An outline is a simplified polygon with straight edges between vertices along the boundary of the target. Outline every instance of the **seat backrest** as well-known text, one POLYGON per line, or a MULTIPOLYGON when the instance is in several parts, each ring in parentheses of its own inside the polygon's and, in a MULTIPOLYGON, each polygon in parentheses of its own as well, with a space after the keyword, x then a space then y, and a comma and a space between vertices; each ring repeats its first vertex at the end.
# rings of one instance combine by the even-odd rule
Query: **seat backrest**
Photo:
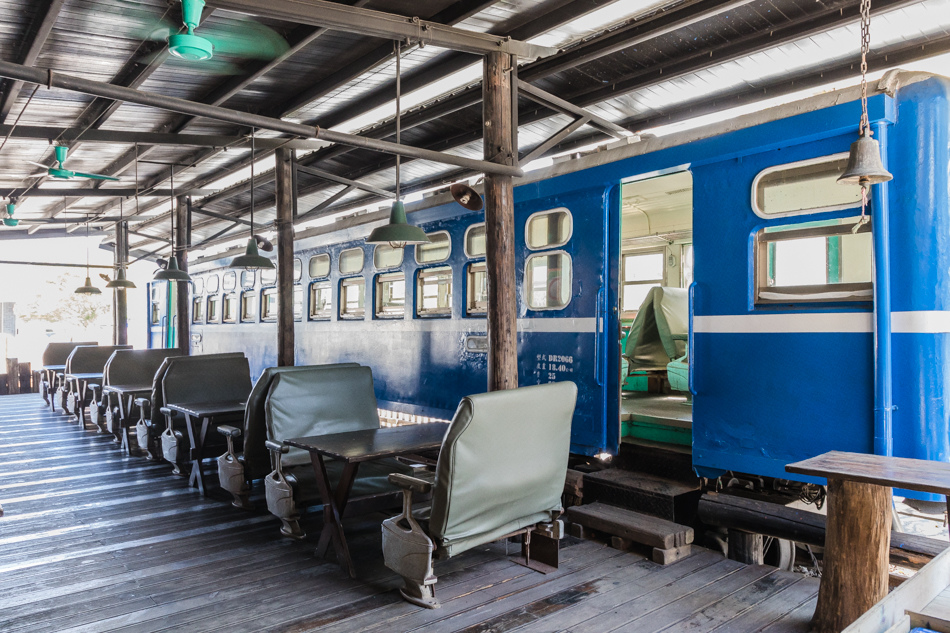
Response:
POLYGON ((689 310, 687 289, 656 287, 650 290, 641 306, 624 342, 623 355, 631 361, 631 369, 640 370, 664 370, 670 360, 684 356, 688 335, 689 310))
POLYGON ((266 413, 266 399, 274 378, 280 374, 302 371, 309 371, 316 368, 347 366, 357 367, 359 363, 343 363, 341 364, 277 367, 265 368, 255 384, 248 398, 245 413, 243 433, 244 440, 243 449, 245 472, 251 479, 256 479, 267 474, 271 468, 270 455, 264 444, 267 438, 266 413))
MULTIPOLYGON (((265 405, 268 439, 278 442, 285 439, 376 428, 380 427, 371 368, 362 366, 336 366, 332 367, 316 367, 306 371, 282 373, 274 377, 265 405)), ((301 449, 292 449, 281 461, 288 466, 310 463, 309 454, 301 449)))
POLYGON ((571 382, 560 382, 469 396, 462 400, 452 420, 439 453, 435 484, 433 488, 429 532, 450 556, 540 521, 550 521, 561 508, 561 498, 567 471, 572 421, 578 388, 571 382))
POLYGON ((106 363, 104 373, 104 383, 108 385, 122 385, 145 384, 151 383, 156 372, 166 358, 179 354, 178 349, 145 349, 143 350, 116 350, 106 363))
POLYGON ((162 381, 163 398, 165 403, 195 403, 229 401, 245 401, 252 389, 248 359, 242 355, 237 357, 215 358, 204 356, 177 357, 170 362, 162 381))
POLYGON ((66 364, 66 373, 80 374, 81 373, 103 373, 105 365, 114 352, 121 349, 131 349, 131 345, 113 346, 104 346, 93 345, 89 346, 77 346, 68 357, 66 364))
MULTIPOLYGON (((150 396, 151 409, 150 410, 150 419, 153 425, 157 425, 161 427, 164 417, 159 410, 165 405, 162 385, 165 374, 173 361, 184 358, 240 358, 245 356, 242 352, 236 352, 234 353, 227 353, 203 355, 189 357, 181 356, 169 356, 161 363, 152 380, 152 390, 150 396)), ((165 350, 168 351, 178 351, 176 350, 165 350)))
POLYGON ((99 344, 93 340, 89 342, 50 342, 42 354, 42 363, 44 366, 65 365, 67 359, 73 350, 78 346, 95 346, 99 344))

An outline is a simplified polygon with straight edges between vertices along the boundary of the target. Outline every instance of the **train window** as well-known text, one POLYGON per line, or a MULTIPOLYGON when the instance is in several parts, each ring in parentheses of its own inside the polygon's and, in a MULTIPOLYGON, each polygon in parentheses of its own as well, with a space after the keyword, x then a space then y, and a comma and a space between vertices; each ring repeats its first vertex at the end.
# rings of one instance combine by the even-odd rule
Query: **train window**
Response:
POLYGON ((450 316, 452 301, 452 270, 449 266, 419 270, 417 277, 417 316, 450 316))
POLYGON ((193 278, 193 294, 198 295, 203 294, 204 290, 204 278, 200 277, 193 278))
POLYGON ((311 320, 321 320, 330 319, 332 312, 331 285, 330 282, 313 282, 310 288, 310 310, 309 315, 311 320))
POLYGON ((325 253, 313 256, 309 259, 309 276, 313 279, 322 279, 328 277, 330 272, 330 258, 329 254, 325 253))
POLYGON ((303 290, 300 286, 296 286, 293 291, 293 313, 295 321, 301 321, 303 317, 303 290))
POLYGON ((376 301, 375 316, 382 318, 403 318, 405 313, 405 275, 401 272, 396 273, 381 274, 376 277, 376 301))
POLYGON ((300 282, 302 275, 302 264, 300 259, 295 258, 293 261, 293 277, 294 283, 300 282))
POLYGON ((377 270, 382 270, 400 267, 404 258, 404 247, 395 248, 388 244, 377 244, 374 250, 374 265, 377 270))
POLYGON ((241 275, 240 279, 241 283, 241 287, 246 289, 254 287, 256 279, 255 272, 254 270, 245 270, 241 271, 241 275))
POLYGON ((241 322, 254 322, 257 318, 257 295, 253 290, 241 292, 241 322))
POLYGON ((870 301, 873 295, 872 276, 873 249, 870 223, 863 225, 856 232, 852 233, 857 217, 769 227, 759 231, 756 236, 756 303, 788 303, 844 301, 870 301))
POLYGON ((562 251, 534 254, 529 256, 526 263, 525 281, 524 286, 527 297, 528 307, 535 310, 545 310, 560 309, 568 305, 571 299, 572 281, 572 261, 570 255, 562 251))
POLYGON ((210 295, 207 300, 207 323, 213 323, 218 321, 220 298, 218 295, 210 295))
POLYGON ((657 252, 624 254, 622 258, 622 279, 621 310, 625 313, 636 313, 645 299, 651 288, 663 285, 665 262, 665 254, 662 250, 657 252))
MULTIPOLYGON (((361 277, 353 277, 355 278, 342 279, 340 287, 340 317, 346 319, 360 319, 364 318, 365 310, 364 302, 365 288, 365 280, 361 277)), ((358 249, 362 253, 362 249, 358 249)))
POLYGON ((161 299, 159 293, 158 286, 154 284, 151 286, 150 299, 150 314, 149 318, 152 325, 159 325, 161 318, 161 299))
POLYGON ((223 274, 223 287, 224 291, 228 292, 234 290, 236 287, 236 275, 234 271, 229 271, 223 274))
POLYGON ((364 252, 362 248, 352 248, 341 252, 339 258, 339 269, 341 274, 354 274, 362 272, 364 265, 364 252))
POLYGON ((437 263, 445 261, 449 258, 451 251, 451 240, 448 232, 443 231, 426 234, 430 238, 430 243, 418 244, 415 248, 415 256, 417 264, 426 264, 437 263))
POLYGON ((851 208, 861 204, 861 188, 856 185, 843 186, 837 183, 837 178, 843 173, 848 161, 848 152, 833 155, 771 167, 764 170, 754 178, 752 190, 752 204, 754 212, 761 217, 770 217, 817 213, 851 208))
POLYGON ((192 323, 202 323, 204 319, 203 318, 203 312, 204 300, 200 297, 195 297, 192 301, 192 323))
POLYGON ((525 237, 528 248, 532 250, 562 246, 568 242, 572 234, 573 226, 571 214, 565 207, 533 214, 527 219, 525 237))
POLYGON ((270 286, 276 284, 277 276, 277 272, 276 268, 263 268, 260 270, 261 278, 261 286, 270 286))
POLYGON ((465 233, 464 246, 465 255, 470 258, 484 257, 487 251, 486 240, 486 230, 484 222, 469 226, 465 233))
POLYGON ((467 265, 467 285, 466 312, 468 315, 487 314, 488 298, 488 281, 486 264, 483 260, 482 262, 473 262, 467 265))
POLYGON ((225 295, 224 294, 222 310, 222 322, 227 323, 233 323, 237 321, 238 307, 238 298, 236 294, 233 293, 225 295))
POLYGON ((277 307, 278 299, 277 288, 272 287, 262 291, 261 296, 261 319, 267 321, 276 320, 277 316, 277 307))
POLYGON ((219 288, 219 276, 216 274, 209 276, 207 282, 207 291, 210 293, 214 293, 218 292, 219 288))

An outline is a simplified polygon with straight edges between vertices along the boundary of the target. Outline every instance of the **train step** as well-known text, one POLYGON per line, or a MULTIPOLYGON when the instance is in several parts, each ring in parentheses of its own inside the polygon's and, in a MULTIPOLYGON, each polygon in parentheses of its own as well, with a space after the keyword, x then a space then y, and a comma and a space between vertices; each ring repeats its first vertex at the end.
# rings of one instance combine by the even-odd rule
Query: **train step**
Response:
POLYGON ((567 517, 570 523, 614 537, 611 541, 614 546, 626 549, 628 544, 635 543, 652 547, 652 559, 659 564, 668 564, 689 555, 694 537, 693 528, 652 516, 603 503, 593 503, 586 505, 567 508, 567 517))
POLYGON ((693 470, 691 447, 673 445, 634 438, 623 438, 619 448, 619 452, 613 463, 616 467, 645 472, 687 483, 699 482, 693 470))
POLYGON ((644 472, 613 468, 584 475, 583 493, 585 503, 601 502, 670 521, 690 525, 694 523, 701 492, 701 488, 698 478, 690 483, 644 472))

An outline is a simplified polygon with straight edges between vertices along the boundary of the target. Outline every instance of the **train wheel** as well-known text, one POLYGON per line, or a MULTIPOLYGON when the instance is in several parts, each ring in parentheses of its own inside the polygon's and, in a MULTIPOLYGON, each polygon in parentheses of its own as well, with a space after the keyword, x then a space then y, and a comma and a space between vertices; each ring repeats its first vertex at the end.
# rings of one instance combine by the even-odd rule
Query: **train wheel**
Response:
POLYGON ((789 540, 776 538, 766 537, 764 544, 764 564, 776 567, 785 571, 792 571, 794 568, 796 552, 796 547, 794 542, 789 540))

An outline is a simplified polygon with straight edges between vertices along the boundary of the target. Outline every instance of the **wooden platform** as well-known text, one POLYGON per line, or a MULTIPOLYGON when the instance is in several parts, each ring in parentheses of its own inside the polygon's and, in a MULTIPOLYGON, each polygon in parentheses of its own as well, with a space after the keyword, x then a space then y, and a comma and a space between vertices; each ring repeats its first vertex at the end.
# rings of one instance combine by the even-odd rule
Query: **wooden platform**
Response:
MULTIPOLYGON (((347 525, 360 580, 349 580, 335 563, 314 559, 312 541, 294 542, 279 536, 279 522, 264 511, 248 514, 222 501, 201 498, 182 478, 171 475, 169 465, 124 457, 109 437, 78 429, 65 415, 51 415, 37 395, 0 397, 0 501, 6 513, 0 520, 0 630, 6 632, 282 631, 287 632, 412 631, 529 632, 552 631, 721 632, 806 632, 819 582, 766 567, 745 566, 698 547, 694 555, 665 567, 596 542, 565 539, 560 570, 545 576, 509 561, 503 542, 482 547, 436 565, 441 610, 428 611, 403 602, 395 589, 401 584, 381 563, 379 517, 347 525)), ((304 524, 310 534, 318 533, 319 519, 313 516, 304 524)))

